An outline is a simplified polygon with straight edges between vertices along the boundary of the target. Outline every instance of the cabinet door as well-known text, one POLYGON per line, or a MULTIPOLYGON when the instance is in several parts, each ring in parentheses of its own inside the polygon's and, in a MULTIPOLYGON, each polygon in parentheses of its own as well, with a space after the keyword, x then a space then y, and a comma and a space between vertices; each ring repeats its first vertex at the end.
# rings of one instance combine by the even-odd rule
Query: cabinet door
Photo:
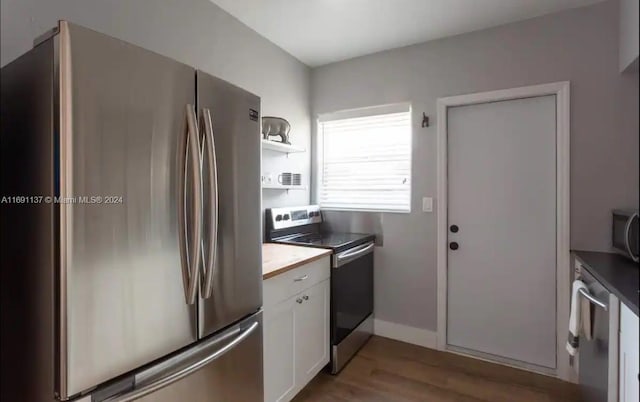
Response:
POLYGON ((295 297, 295 336, 296 340, 295 349, 297 384, 301 388, 319 372, 329 361, 329 280, 326 280, 302 292, 295 297))
POLYGON ((288 401, 294 396, 295 388, 295 373, 294 340, 296 312, 297 305, 294 297, 277 304, 266 308, 264 314, 264 376, 265 402, 288 401))
POLYGON ((620 402, 638 402, 639 398, 639 348, 638 344, 639 332, 639 318, 627 307, 621 302, 620 317, 620 347, 619 370, 619 398, 620 402))

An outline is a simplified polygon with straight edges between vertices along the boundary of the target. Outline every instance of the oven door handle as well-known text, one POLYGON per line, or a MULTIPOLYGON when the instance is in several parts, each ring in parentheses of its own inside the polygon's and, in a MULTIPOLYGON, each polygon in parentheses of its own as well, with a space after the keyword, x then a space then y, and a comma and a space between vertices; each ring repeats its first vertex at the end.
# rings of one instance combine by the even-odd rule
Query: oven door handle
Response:
POLYGON ((606 303, 599 300, 595 297, 591 295, 588 291, 583 288, 581 288, 577 290, 581 295, 593 304, 601 308, 605 311, 608 311, 608 306, 606 303))
POLYGON ((333 267, 337 268, 366 254, 373 252, 374 245, 373 241, 365 244, 335 255, 333 267))

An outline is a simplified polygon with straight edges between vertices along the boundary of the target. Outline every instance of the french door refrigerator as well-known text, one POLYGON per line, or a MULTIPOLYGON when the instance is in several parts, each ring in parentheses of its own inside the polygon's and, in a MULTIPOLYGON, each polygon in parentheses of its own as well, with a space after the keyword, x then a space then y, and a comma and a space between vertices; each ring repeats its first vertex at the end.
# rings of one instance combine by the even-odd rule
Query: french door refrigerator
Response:
POLYGON ((57 28, 39 39, 32 50, 1 69, 1 138, 2 352, 2 400, 47 402, 56 400, 103 401, 262 401, 262 312, 259 97, 179 62, 62 20, 57 28))

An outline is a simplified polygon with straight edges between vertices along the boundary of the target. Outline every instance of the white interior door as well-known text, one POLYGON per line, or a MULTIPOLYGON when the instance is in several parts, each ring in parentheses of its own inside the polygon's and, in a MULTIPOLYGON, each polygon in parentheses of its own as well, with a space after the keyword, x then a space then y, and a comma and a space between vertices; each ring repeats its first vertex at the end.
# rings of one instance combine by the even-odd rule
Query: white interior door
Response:
POLYGON ((548 368, 556 368, 556 95, 550 95, 448 108, 447 136, 448 146, 448 211, 447 344, 471 352, 548 368), (455 233, 451 225, 456 225, 458 229, 455 233))

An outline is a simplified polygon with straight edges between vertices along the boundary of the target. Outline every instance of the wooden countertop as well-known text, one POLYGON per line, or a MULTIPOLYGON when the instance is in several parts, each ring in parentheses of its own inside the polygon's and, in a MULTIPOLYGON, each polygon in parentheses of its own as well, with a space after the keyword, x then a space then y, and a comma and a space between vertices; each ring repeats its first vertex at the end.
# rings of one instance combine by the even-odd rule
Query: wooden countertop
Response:
POLYGON ((263 279, 267 279, 321 258, 331 254, 331 250, 316 248, 281 244, 269 243, 262 244, 262 265, 263 279))

